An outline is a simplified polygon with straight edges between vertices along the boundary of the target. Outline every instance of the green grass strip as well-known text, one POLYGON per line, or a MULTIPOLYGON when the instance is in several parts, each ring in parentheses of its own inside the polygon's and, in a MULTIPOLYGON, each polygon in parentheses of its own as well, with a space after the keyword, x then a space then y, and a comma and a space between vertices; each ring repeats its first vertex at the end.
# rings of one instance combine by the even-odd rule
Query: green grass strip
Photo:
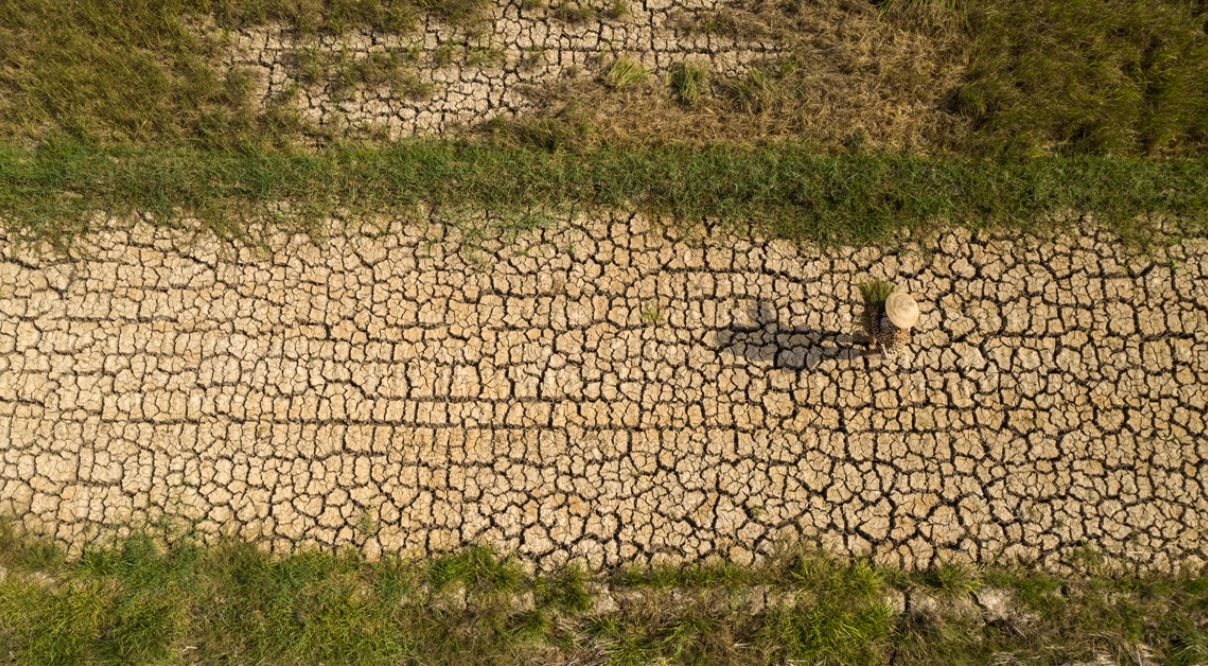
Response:
POLYGON ((1099 663, 1103 657, 1119 663, 1203 664, 1208 657, 1208 574, 1191 570, 1175 575, 1111 571, 1092 550, 1070 558, 1064 575, 1022 566, 974 568, 949 563, 914 573, 805 549, 789 550, 754 567, 728 563, 627 569, 593 576, 574 563, 548 574, 527 575, 519 561, 481 546, 413 561, 389 554, 370 562, 353 549, 334 553, 309 550, 273 557, 250 541, 226 540, 209 546, 169 528, 136 529, 127 539, 92 541, 81 556, 69 559, 51 543, 20 533, 0 516, 0 663, 24 666, 107 664, 449 665, 531 663, 676 664, 751 666, 794 663, 839 666, 1099 663), (923 597, 936 601, 937 612, 895 612, 893 600, 904 592, 921 609, 923 597), (998 618, 987 623, 974 601, 989 593, 1000 599, 998 618), (615 603, 600 604, 605 587, 615 603))
POLYGON ((1088 214, 1126 239, 1149 239, 1155 225, 1144 219, 1160 215, 1179 220, 1167 234, 1200 236, 1208 227, 1208 160, 1152 161, 1088 157, 1009 161, 974 159, 931 159, 903 154, 823 155, 798 146, 780 145, 757 149, 713 148, 602 149, 583 153, 552 153, 479 144, 416 140, 385 147, 338 147, 315 153, 266 151, 214 152, 159 148, 100 148, 72 142, 50 143, 39 149, 0 148, 0 211, 9 229, 24 238, 64 246, 88 231, 97 211, 122 216, 148 212, 158 224, 177 224, 186 217, 224 238, 240 237, 255 222, 302 230, 338 213, 343 219, 413 210, 420 204, 445 212, 489 211, 503 219, 551 211, 615 208, 672 216, 688 226, 709 220, 755 229, 776 237, 824 244, 890 243, 904 231, 923 232, 945 227, 997 228, 1043 235, 1062 230, 1051 221, 1056 214, 1088 214), (288 203, 288 215, 279 214, 279 204, 288 203))

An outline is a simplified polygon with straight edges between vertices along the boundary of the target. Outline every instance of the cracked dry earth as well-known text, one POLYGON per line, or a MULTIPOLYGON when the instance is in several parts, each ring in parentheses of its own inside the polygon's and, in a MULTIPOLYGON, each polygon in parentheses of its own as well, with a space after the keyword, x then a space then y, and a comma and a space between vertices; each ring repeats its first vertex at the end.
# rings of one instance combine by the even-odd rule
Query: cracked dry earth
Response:
MULTIPOLYGON (((221 63, 226 69, 245 71, 257 85, 256 96, 262 106, 282 97, 294 85, 301 89, 296 105, 306 118, 320 126, 355 127, 367 125, 386 129, 392 139, 422 131, 439 134, 502 116, 506 118, 535 105, 526 93, 533 87, 546 87, 561 79, 586 79, 619 54, 628 54, 659 76, 683 60, 707 63, 712 71, 722 75, 744 73, 755 63, 763 63, 781 49, 769 39, 739 39, 721 35, 686 35, 676 27, 695 12, 720 6, 720 2, 690 3, 656 0, 632 4, 622 20, 599 15, 583 21, 561 21, 558 9, 542 6, 527 8, 522 0, 492 2, 483 25, 460 27, 425 14, 415 34, 380 33, 364 28, 343 35, 303 36, 282 25, 244 28, 229 33, 221 63), (409 86, 387 82, 345 90, 340 80, 308 79, 297 65, 300 57, 323 63, 365 63, 372 56, 393 56, 410 71, 409 86)), ((218 34, 214 26, 201 26, 203 34, 218 34)))
MULTIPOLYGON (((252 96, 259 108, 282 106, 316 127, 343 136, 362 131, 395 139, 416 134, 451 135, 498 120, 533 117, 565 107, 627 117, 629 101, 619 106, 607 96, 580 95, 604 91, 598 80, 620 56, 639 61, 659 88, 677 66, 687 63, 703 67, 716 82, 733 81, 755 69, 770 73, 801 68, 810 75, 809 85, 792 93, 803 114, 792 126, 821 141, 841 127, 843 136, 859 128, 867 140, 880 143, 923 145, 934 131, 951 134, 964 131, 942 102, 955 82, 956 68, 933 62, 943 47, 924 35, 881 27, 873 4, 843 1, 798 5, 790 15, 757 16, 748 11, 757 4, 708 0, 647 0, 619 3, 627 8, 622 16, 597 9, 582 13, 589 3, 496 0, 489 3, 480 22, 457 26, 428 13, 420 16, 415 30, 393 33, 357 27, 342 34, 308 35, 281 25, 255 26, 225 31, 208 22, 194 27, 215 42, 219 70, 244 73, 254 86, 252 96), (927 86, 902 82, 921 71, 928 72, 927 86), (780 34, 789 21, 798 27, 792 39, 780 34)), ((734 128, 707 112, 686 116, 673 104, 636 123, 662 122, 667 136, 688 125, 714 127, 718 136, 731 136, 734 128)), ((766 120, 752 114, 750 123, 762 126, 766 120)))
POLYGON ((428 235, 412 226, 334 237, 324 246, 284 235, 259 254, 206 241, 190 244, 150 228, 100 233, 79 260, 39 256, 0 241, 0 507, 75 547, 104 529, 165 515, 192 520, 206 533, 227 529, 287 550, 300 544, 355 545, 372 557, 386 550, 420 554, 476 543, 489 543, 544 568, 575 557, 598 569, 637 561, 755 560, 781 543, 805 541, 914 568, 949 557, 981 562, 1013 556, 1055 564, 1082 545, 1152 569, 1205 562, 1208 552, 1208 441, 1203 437, 1208 383, 1208 242, 1192 239, 1147 258, 1127 257, 1108 236, 1090 235, 1056 244, 947 234, 925 253, 840 249, 828 254, 714 233, 685 240, 634 215, 574 219, 497 248, 484 266, 462 252, 456 230, 428 235), (853 340, 858 280, 888 276, 922 301, 922 317, 910 350, 896 361, 866 360, 853 340))

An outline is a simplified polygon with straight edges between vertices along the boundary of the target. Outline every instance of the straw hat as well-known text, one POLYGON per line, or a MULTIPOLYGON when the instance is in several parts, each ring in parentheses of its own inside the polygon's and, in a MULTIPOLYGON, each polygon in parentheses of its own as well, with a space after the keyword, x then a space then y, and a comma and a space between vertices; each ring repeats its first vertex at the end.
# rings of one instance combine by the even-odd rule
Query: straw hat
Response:
POLYGON ((895 291, 890 294, 885 302, 885 313, 893 324, 899 328, 911 328, 916 324, 919 318, 919 307, 913 298, 904 291, 895 291))

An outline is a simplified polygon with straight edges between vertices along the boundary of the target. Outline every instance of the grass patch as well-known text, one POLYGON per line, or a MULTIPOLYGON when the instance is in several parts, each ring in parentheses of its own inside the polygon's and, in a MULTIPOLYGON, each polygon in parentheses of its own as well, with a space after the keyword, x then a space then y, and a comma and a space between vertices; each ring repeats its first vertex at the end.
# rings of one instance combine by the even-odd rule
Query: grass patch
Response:
POLYGON ((758 572, 727 561, 722 563, 681 566, 655 566, 647 568, 627 568, 620 573, 618 580, 628 587, 648 587, 664 589, 676 587, 699 588, 720 588, 734 589, 744 585, 753 584, 765 578, 765 572, 758 572))
POLYGON ((881 0, 875 3, 882 16, 898 17, 910 20, 934 21, 945 22, 964 16, 966 7, 966 0, 881 0))
POLYGON ((0 135, 8 139, 40 135, 48 126, 73 135, 116 141, 203 140, 222 134, 243 134, 254 131, 249 99, 250 81, 236 72, 222 74, 208 66, 218 44, 193 35, 185 26, 185 17, 202 8, 175 0, 114 0, 107 2, 17 0, 0 5, 0 130, 0 135))
POLYGON ((881 598, 883 583, 880 572, 863 562, 844 563, 815 555, 800 558, 791 569, 791 578, 809 599, 790 609, 776 609, 769 613, 763 628, 763 637, 770 643, 778 646, 783 657, 794 662, 834 664, 879 664, 888 662, 894 632, 893 613, 881 598))
POLYGON ((1176 155, 1202 152, 1208 137, 1208 4, 1175 0, 1142 2, 1122 0, 1000 0, 970 12, 971 62, 966 82, 955 97, 960 111, 975 122, 974 140, 986 151, 1028 156, 1046 153, 1125 155, 1176 155))
MULTIPOLYGON (((1203 573, 1114 575, 1082 569, 1066 575, 1020 567, 965 568, 947 567, 911 573, 799 549, 752 568, 735 565, 635 568, 620 576, 595 577, 573 563, 550 575, 525 575, 513 560, 481 547, 414 562, 391 556, 370 563, 353 551, 303 551, 277 558, 252 543, 228 539, 204 548, 185 536, 162 542, 159 532, 136 533, 125 539, 95 542, 79 557, 42 559, 47 568, 10 569, 0 582, 0 654, 16 665, 99 663, 144 664, 489 664, 533 661, 608 663, 908 665, 1009 663, 1056 664, 1108 658, 1188 666, 1204 662, 1208 621, 1208 578, 1203 573), (988 622, 957 608, 972 579, 1010 595, 1010 618, 988 622), (886 602, 894 585, 940 598, 940 611, 897 613, 886 602), (595 606, 594 586, 605 586, 625 603, 604 610, 595 606), (449 606, 441 596, 455 585, 468 589, 463 606, 449 606)), ((47 545, 1 524, 0 561, 9 566, 47 545)))
POLYGON ((474 548, 459 553, 434 558, 426 565, 425 578, 434 591, 440 591, 460 583, 473 592, 486 595, 507 593, 515 589, 522 577, 522 573, 516 562, 510 559, 499 560, 494 552, 486 548, 474 548))
POLYGON ((871 280, 859 283, 857 286, 865 303, 872 306, 882 307, 890 294, 894 291, 895 287, 891 282, 877 278, 871 280))
MULTIPOLYGON (((0 9, 0 216, 19 236, 64 247, 89 228, 95 213, 151 212, 162 225, 190 217, 222 237, 239 237, 261 223, 298 229, 318 229, 334 213, 346 218, 433 207, 456 218, 463 211, 493 209, 516 220, 538 209, 560 214, 587 207, 623 207, 676 218, 688 226, 710 219, 786 238, 823 243, 884 243, 944 226, 997 227, 1048 235, 1055 215, 1088 213, 1129 240, 1147 241, 1154 227, 1137 217, 1179 216, 1173 235, 1203 233, 1206 195, 1200 154, 1208 138, 1208 51, 1203 2, 1107 0, 1108 12, 1094 2, 998 0, 977 5, 931 0, 821 8, 808 3, 765 3, 717 10, 784 47, 780 55, 732 80, 709 83, 705 69, 685 63, 669 72, 668 86, 644 86, 650 75, 634 58, 619 57, 597 81, 581 81, 541 100, 539 115, 520 121, 497 120, 474 136, 444 145, 425 140, 391 144, 385 128, 312 127, 295 108, 303 86, 292 85, 263 109, 252 98, 256 83, 242 73, 214 68, 224 29, 275 21, 291 24, 302 34, 335 33, 359 25, 386 32, 408 30, 425 11, 451 22, 473 23, 485 16, 483 0, 239 0, 108 0, 96 2, 14 0, 0 9), (874 54, 865 48, 879 31, 901 34, 874 54), (220 29, 206 37, 189 26, 210 16, 220 29), (927 107, 937 114, 929 120, 897 121, 927 107), (936 14, 958 14, 961 21, 908 21, 936 14), (351 135, 378 142, 348 146, 351 135), (842 83, 844 96, 827 92, 842 83)), ((425 54, 416 49, 358 57, 300 46, 293 67, 300 82, 321 87, 338 103, 360 86, 389 86, 401 97, 422 100, 434 91, 418 77, 418 66, 498 65, 500 51, 448 43, 425 54)))
POLYGON ((19 533, 9 520, 0 519, 0 567, 21 572, 55 572, 63 561, 63 553, 52 541, 33 537, 19 533))
POLYGON ((619 57, 610 67, 603 77, 602 82, 611 89, 618 90, 633 87, 646 83, 649 79, 649 73, 640 63, 628 57, 619 57))
MULTIPOLYGON (((913 577, 915 582, 931 590, 936 594, 950 598, 958 598, 969 597, 979 588, 980 582, 975 571, 969 567, 958 564, 945 563, 937 565, 913 577)), ((879 303, 884 304, 884 299, 879 303)))
POLYGON ((780 94, 775 82, 768 73, 758 68, 752 68, 747 74, 731 82, 727 88, 733 100, 745 113, 757 113, 768 109, 776 100, 780 94))
POLYGON ((552 17, 563 22, 574 25, 590 22, 596 20, 598 13, 596 8, 586 1, 569 1, 563 0, 553 7, 550 13, 552 17))
POLYGON ((533 582, 537 605, 544 608, 551 608, 568 613, 585 613, 591 608, 593 596, 588 586, 592 579, 586 570, 576 562, 571 562, 560 572, 551 578, 540 578, 533 582))
POLYGON ((670 74, 670 83, 677 98, 681 103, 687 106, 694 106, 699 103, 702 97, 708 91, 707 70, 705 66, 695 63, 680 63, 673 68, 670 74))
POLYGON ((1021 162, 977 160, 933 160, 907 155, 820 155, 806 148, 772 146, 757 150, 720 147, 703 150, 669 147, 640 150, 607 149, 578 153, 416 140, 385 148, 345 146, 314 153, 269 150, 218 151, 142 148, 107 149, 72 141, 49 143, 38 149, 0 148, 0 217, 17 237, 64 247, 92 229, 96 210, 126 217, 136 211, 150 213, 159 225, 173 226, 190 217, 189 227, 227 238, 244 238, 255 223, 291 230, 318 229, 332 216, 358 223, 363 216, 405 214, 423 205, 455 221, 461 213, 490 210, 505 220, 528 219, 536 210, 551 215, 587 208, 626 208, 674 218, 687 227, 710 221, 757 228, 775 237, 826 244, 898 243, 906 232, 917 239, 940 227, 999 228, 1042 235, 1079 228, 1076 219, 1061 225, 1052 218, 1072 212, 1092 214, 1097 222, 1135 243, 1155 243, 1153 216, 1169 217, 1166 237, 1203 234, 1208 213, 1208 163, 1196 160, 1142 161, 1084 157, 1021 162))

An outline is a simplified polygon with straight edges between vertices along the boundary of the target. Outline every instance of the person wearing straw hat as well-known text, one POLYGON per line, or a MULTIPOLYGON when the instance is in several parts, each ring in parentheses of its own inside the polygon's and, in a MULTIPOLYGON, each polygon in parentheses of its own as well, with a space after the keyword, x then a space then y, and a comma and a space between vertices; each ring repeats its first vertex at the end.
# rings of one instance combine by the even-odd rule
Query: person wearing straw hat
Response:
POLYGON ((905 292, 896 290, 889 295, 884 304, 884 314, 873 318, 871 329, 871 338, 877 349, 864 354, 869 357, 876 357, 883 353, 888 359, 893 359, 897 354, 910 340, 910 329, 917 324, 919 317, 919 307, 915 300, 905 292))

